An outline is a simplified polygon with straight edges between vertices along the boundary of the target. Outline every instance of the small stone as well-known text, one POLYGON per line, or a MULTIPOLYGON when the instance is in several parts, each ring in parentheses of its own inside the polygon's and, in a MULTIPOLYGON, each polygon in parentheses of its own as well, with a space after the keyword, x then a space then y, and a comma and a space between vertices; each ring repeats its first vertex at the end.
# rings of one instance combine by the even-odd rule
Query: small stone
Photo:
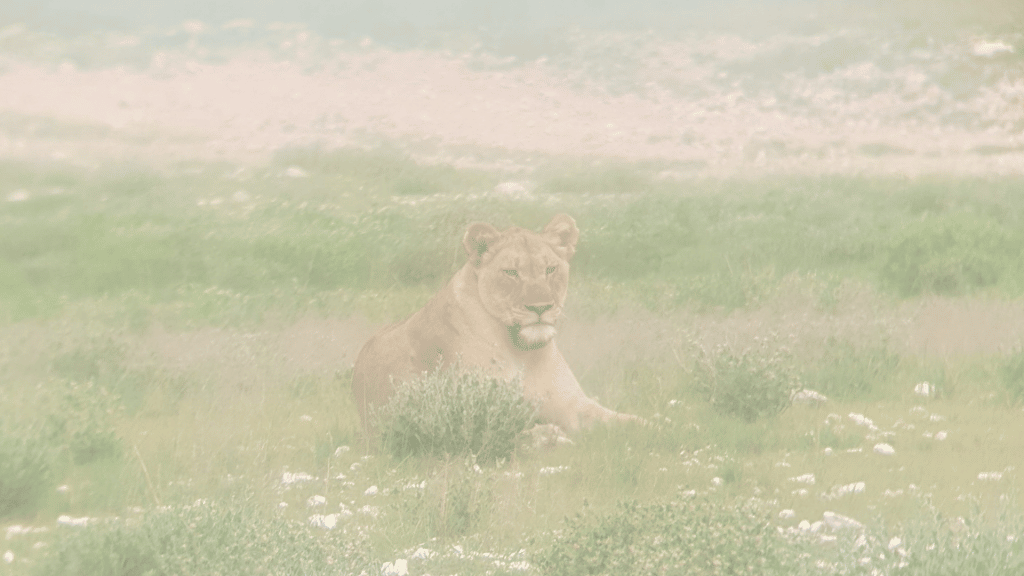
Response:
POLYGON ((819 404, 827 402, 828 398, 824 395, 816 391, 807 389, 803 389, 794 393, 791 399, 794 403, 809 404, 819 404))
POLYGON ((883 455, 890 456, 896 453, 895 449, 891 445, 884 443, 879 443, 874 446, 874 452, 883 455))
POLYGON ((386 562, 382 565, 381 572, 382 576, 405 576, 409 575, 407 559, 398 559, 393 562, 386 562))

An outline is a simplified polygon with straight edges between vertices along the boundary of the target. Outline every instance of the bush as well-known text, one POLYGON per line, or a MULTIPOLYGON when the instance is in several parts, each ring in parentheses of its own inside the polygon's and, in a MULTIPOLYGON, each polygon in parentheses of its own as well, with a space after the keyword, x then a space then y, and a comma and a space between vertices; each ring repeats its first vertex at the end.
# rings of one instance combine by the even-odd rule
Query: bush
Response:
POLYGON ((53 442, 67 449, 74 463, 83 464, 99 459, 119 456, 122 451, 122 445, 114 424, 116 415, 121 409, 119 399, 104 388, 95 386, 92 382, 80 383, 69 381, 58 385, 53 404, 47 416, 48 433, 53 442))
POLYGON ((1017 349, 1009 358, 1005 359, 1000 367, 1000 376, 1001 382, 1007 395, 1007 399, 1010 404, 1016 406, 1024 401, 1024 349, 1017 349))
POLYGON ((541 550, 534 559, 540 573, 553 576, 612 575, 618 576, 664 574, 676 576, 793 574, 797 565, 795 549, 772 525, 769 514, 754 502, 731 504, 702 497, 695 497, 684 501, 659 504, 620 503, 615 511, 592 518, 578 515, 572 519, 567 519, 565 528, 551 545, 541 550))
POLYGON ((524 399, 521 379, 507 381, 489 376, 480 371, 464 370, 456 364, 447 369, 439 369, 399 386, 389 403, 372 414, 383 447, 399 458, 417 455, 473 455, 481 462, 511 457, 515 449, 518 437, 535 419, 535 408, 524 399))
POLYGON ((772 351, 765 341, 760 341, 757 347, 746 349, 737 354, 727 347, 721 347, 712 354, 703 353, 697 360, 695 371, 700 392, 719 412, 753 422, 761 418, 775 416, 790 406, 792 394, 800 388, 799 379, 793 374, 791 357, 784 349, 778 348, 772 351))
POLYGON ((848 341, 831 338, 826 341, 825 349, 822 356, 806 374, 805 379, 809 386, 831 398, 842 400, 864 399, 877 390, 889 388, 887 384, 891 382, 900 364, 900 357, 883 344, 860 346, 848 341))
POLYGON ((35 573, 40 576, 61 575, 157 576, 218 574, 222 576, 264 574, 358 574, 363 571, 374 572, 373 567, 379 565, 368 560, 368 544, 363 536, 348 537, 341 529, 327 533, 317 532, 308 525, 261 513, 255 503, 237 500, 226 506, 200 501, 187 506, 149 511, 136 518, 95 520, 85 527, 63 528, 39 561, 35 573))
POLYGON ((946 295, 958 295, 996 284, 1007 270, 1014 270, 1019 264, 1019 249, 1014 253, 1012 237, 996 221, 971 214, 951 214, 918 221, 906 228, 889 251, 881 272, 882 281, 905 297, 927 292, 946 295))
POLYGON ((863 535, 848 535, 850 542, 841 542, 834 549, 836 565, 849 567, 848 571, 835 573, 898 574, 902 576, 951 576, 972 575, 1013 576, 1024 574, 1024 541, 1020 538, 1024 527, 1024 518, 1015 502, 1003 496, 993 512, 986 513, 976 500, 971 501, 971 509, 962 517, 951 517, 943 514, 927 499, 922 500, 920 512, 912 515, 893 530, 886 530, 884 526, 869 527, 863 535), (851 572, 854 566, 860 566, 860 572, 851 572))
POLYGON ((19 513, 27 513, 33 511, 38 502, 52 487, 52 466, 54 459, 54 449, 47 443, 38 430, 31 427, 17 426, 10 422, 0 420, 0 518, 19 513))

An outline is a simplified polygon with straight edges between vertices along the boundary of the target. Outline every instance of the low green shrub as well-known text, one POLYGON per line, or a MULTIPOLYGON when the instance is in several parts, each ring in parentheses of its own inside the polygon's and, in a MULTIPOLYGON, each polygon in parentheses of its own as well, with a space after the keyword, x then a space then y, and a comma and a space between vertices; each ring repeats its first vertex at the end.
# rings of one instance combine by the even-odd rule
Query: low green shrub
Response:
POLYGON ((449 368, 432 371, 399 386, 389 403, 372 413, 382 447, 398 458, 420 455, 472 455, 482 462, 511 457, 516 447, 518 437, 535 419, 535 408, 524 399, 521 381, 517 378, 507 381, 473 370, 465 370, 456 364, 449 368))
POLYGON ((888 385, 894 379, 900 364, 900 356, 882 343, 867 345, 861 345, 845 340, 830 338, 825 343, 823 353, 804 373, 804 380, 809 387, 821 392, 830 398, 841 400, 865 399, 878 390, 892 388, 888 385))
POLYGON ((996 220, 969 213, 952 213, 917 221, 903 229, 889 250, 881 270, 881 281, 905 297, 923 293, 958 295, 996 284, 1007 271, 1014 270, 1019 266, 1020 250, 1009 233, 996 220))
POLYGON ((566 520, 565 527, 549 546, 542 548, 533 559, 540 573, 552 576, 613 575, 618 576, 665 574, 680 576, 794 574, 798 565, 797 549, 776 530, 767 511, 754 502, 731 503, 699 496, 663 504, 620 503, 614 511, 592 517, 581 515, 566 520))
POLYGON ((115 419, 121 408, 119 399, 104 388, 96 386, 91 382, 82 383, 67 381, 56 385, 53 401, 53 406, 49 408, 46 418, 48 433, 54 444, 66 448, 73 462, 77 464, 85 464, 99 459, 119 456, 122 452, 122 445, 115 426, 115 419))
POLYGON ((736 352, 728 347, 720 347, 712 353, 702 353, 696 360, 695 373, 700 393, 720 413, 741 418, 749 422, 778 415, 790 405, 792 394, 800 388, 799 379, 795 373, 791 356, 784 348, 773 348, 763 339, 756 346, 736 352))
POLYGON ((911 516, 899 525, 888 528, 880 524, 869 526, 865 533, 846 535, 847 541, 833 548, 837 556, 831 563, 846 570, 834 569, 833 573, 898 574, 905 576, 1015 576, 1024 573, 1024 519, 1013 499, 1004 497, 986 512, 975 499, 969 511, 961 517, 942 514, 927 498, 921 502, 920 512, 911 516))
POLYGON ((0 518, 20 513, 31 513, 39 502, 53 487, 53 463, 56 452, 43 436, 42 431, 35 427, 18 425, 10 421, 0 419, 0 518))
POLYGON ((369 546, 364 535, 347 533, 339 528, 329 532, 262 512, 255 503, 239 498, 227 504, 215 504, 204 501, 181 507, 169 507, 144 513, 137 517, 92 520, 86 527, 63 527, 37 563, 34 573, 39 576, 89 576, 101 574, 109 576, 173 576, 279 574, 283 575, 376 573, 380 565, 369 560, 369 546))
POLYGON ((1015 406, 1024 402, 1024 349, 1018 349, 1002 362, 999 371, 1000 379, 1007 398, 1008 403, 1015 406))

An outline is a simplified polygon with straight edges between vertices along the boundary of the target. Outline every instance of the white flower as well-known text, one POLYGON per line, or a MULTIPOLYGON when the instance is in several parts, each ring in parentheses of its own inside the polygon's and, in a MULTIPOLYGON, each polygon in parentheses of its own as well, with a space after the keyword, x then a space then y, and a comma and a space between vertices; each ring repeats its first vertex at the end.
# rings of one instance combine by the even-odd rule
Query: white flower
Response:
POLYGON ((898 537, 894 537, 889 541, 888 548, 891 552, 892 551, 899 547, 902 543, 902 540, 898 537))
POLYGON ((947 437, 947 432, 945 431, 939 431, 941 432, 937 432, 934 436, 934 439, 938 441, 942 441, 946 439, 947 437))
POLYGON ((65 515, 59 516, 57 521, 58 525, 76 527, 83 527, 87 525, 90 519, 87 517, 83 517, 75 518, 65 515))
POLYGON ((377 506, 365 505, 358 510, 358 513, 369 516, 373 518, 379 517, 380 510, 377 506))
POLYGON ((308 173, 303 169, 297 166, 290 166, 285 170, 284 174, 291 178, 304 178, 308 177, 308 173))
POLYGON ((335 450, 334 455, 335 457, 339 457, 350 450, 350 447, 346 445, 342 445, 344 446, 340 446, 335 450))
POLYGON ((327 501, 325 497, 321 495, 315 495, 310 497, 307 501, 307 507, 317 507, 325 505, 327 501))
POLYGON ((925 381, 918 384, 914 387, 914 391, 917 395, 930 398, 935 396, 936 390, 934 386, 929 383, 930 382, 925 381))
POLYGON ((550 467, 546 467, 542 468, 537 473, 542 476, 546 475, 550 475, 558 473, 569 470, 568 466, 554 466, 550 467))
POLYGON ((365 490, 364 494, 368 496, 372 496, 377 494, 378 492, 378 487, 375 485, 371 486, 365 490))
POLYGON ((784 519, 791 519, 795 517, 795 511, 791 509, 785 509, 779 512, 779 518, 784 519))
POLYGON ((812 485, 816 483, 816 479, 814 473, 809 473, 789 478, 790 481, 805 484, 812 485))
POLYGON ((722 478, 718 477, 714 477, 711 481, 713 485, 718 486, 722 486, 723 482, 722 478))
POLYGON ((1002 472, 983 472, 978 474, 978 479, 984 481, 997 481, 1002 479, 1002 472))
POLYGON ((3 558, 5 562, 9 564, 14 562, 14 555, 12 551, 9 550, 4 553, 3 558))

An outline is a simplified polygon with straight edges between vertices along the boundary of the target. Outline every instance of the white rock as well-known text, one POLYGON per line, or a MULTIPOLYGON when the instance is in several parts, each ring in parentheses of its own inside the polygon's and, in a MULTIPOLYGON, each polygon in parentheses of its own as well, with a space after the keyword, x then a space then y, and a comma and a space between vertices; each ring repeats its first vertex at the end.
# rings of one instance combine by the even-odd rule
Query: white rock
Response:
POLYGON ((64 526, 77 527, 83 527, 88 524, 90 519, 87 517, 82 517, 76 518, 65 515, 59 516, 57 521, 58 525, 64 526))
POLYGON ((894 455, 896 451, 891 445, 884 443, 879 443, 874 446, 874 452, 883 455, 889 456, 894 455))
POLYGON ((12 551, 9 550, 4 553, 3 558, 5 562, 9 564, 14 562, 14 555, 12 551))
POLYGON ((382 565, 381 572, 382 576, 405 576, 409 575, 407 559, 398 559, 393 562, 386 562, 382 565))
POLYGON ((864 492, 866 488, 865 482, 856 482, 845 485, 834 487, 828 497, 834 499, 850 494, 859 494, 864 492))
POLYGON ((434 556, 434 552, 428 549, 420 547, 409 557, 420 560, 425 560, 430 558, 434 556))
POLYGON ((320 514, 309 517, 309 522, 311 526, 327 529, 329 530, 335 528, 340 517, 340 514, 318 515, 320 514))
POLYGON ((972 51, 975 56, 984 57, 993 57, 1000 54, 1009 53, 1014 53, 1014 47, 1001 41, 977 41, 972 47, 972 51))
POLYGON ((888 548, 891 552, 892 551, 899 547, 902 543, 902 540, 898 537, 894 537, 889 541, 888 548))
POLYGON ((327 501, 325 497, 321 495, 315 495, 310 497, 307 501, 307 507, 317 507, 325 505, 327 501))
POLYGON ((945 431, 939 431, 941 432, 937 432, 934 436, 934 439, 938 441, 942 441, 946 439, 947 437, 947 432, 945 431))
POLYGON ((831 456, 833 453, 833 449, 830 447, 826 447, 823 452, 827 456, 831 456))
POLYGON ((365 490, 364 494, 368 496, 372 496, 377 494, 378 492, 378 487, 375 485, 371 486, 365 490))
POLYGON ((711 480, 712 484, 716 486, 721 486, 723 483, 723 479, 719 477, 713 477, 711 480))
POLYGON ((26 200, 29 198, 29 194, 25 189, 20 189, 12 192, 7 195, 6 200, 9 202, 21 202, 26 200))
POLYGON ((810 531, 811 527, 811 523, 807 520, 803 520, 798 523, 798 528, 803 531, 810 531))
POLYGON ((294 473, 284 472, 282 476, 281 484, 287 486, 296 483, 310 481, 314 480, 314 477, 307 473, 301 472, 294 473))
POLYGON ((849 517, 829 511, 825 511, 823 514, 823 522, 832 530, 858 529, 863 528, 863 525, 859 522, 849 517))
POLYGON ((828 398, 822 394, 816 391, 807 389, 796 391, 791 398, 794 403, 801 403, 805 404, 816 403, 823 403, 828 401, 828 398))
POLYGON ((502 182, 495 186, 494 191, 495 194, 514 198, 529 198, 531 195, 527 188, 521 183, 508 181, 510 182, 502 182))
POLYGON ((850 412, 848 415, 849 418, 859 425, 865 426, 872 430, 877 430, 877 427, 871 419, 862 414, 850 412))
POLYGON ((779 512, 779 519, 790 519, 795 518, 795 511, 791 509, 785 509, 779 512))

